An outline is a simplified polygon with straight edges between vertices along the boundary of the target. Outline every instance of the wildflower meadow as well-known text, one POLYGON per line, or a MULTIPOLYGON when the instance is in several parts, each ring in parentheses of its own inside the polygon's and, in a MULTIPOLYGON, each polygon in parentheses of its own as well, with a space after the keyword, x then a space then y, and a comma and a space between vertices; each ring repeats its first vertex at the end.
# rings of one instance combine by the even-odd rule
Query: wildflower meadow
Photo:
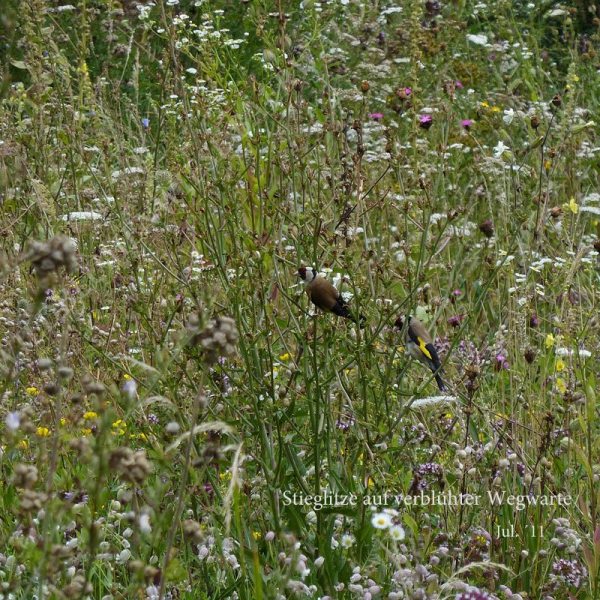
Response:
POLYGON ((301 598, 363 600, 599 600, 600 587, 600 5, 590 0, 287 0, 0 0, 0 600, 279 600, 301 598))

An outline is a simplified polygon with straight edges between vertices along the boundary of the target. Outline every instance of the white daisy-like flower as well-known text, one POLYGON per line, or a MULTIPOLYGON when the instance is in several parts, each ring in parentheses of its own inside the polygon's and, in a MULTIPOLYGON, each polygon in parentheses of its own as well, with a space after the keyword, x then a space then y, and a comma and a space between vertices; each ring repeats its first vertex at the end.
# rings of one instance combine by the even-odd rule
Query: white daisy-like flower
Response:
POLYGON ((377 529, 381 530, 390 528, 392 525, 392 519, 390 515, 384 512, 380 512, 374 514, 371 520, 371 524, 377 529))
POLYGON ((394 525, 389 529, 389 533, 392 539, 396 541, 400 541, 404 540, 406 536, 404 528, 400 525, 394 525))
POLYGON ((348 549, 354 544, 355 540, 354 536, 349 534, 344 534, 341 539, 341 546, 346 549, 348 549))

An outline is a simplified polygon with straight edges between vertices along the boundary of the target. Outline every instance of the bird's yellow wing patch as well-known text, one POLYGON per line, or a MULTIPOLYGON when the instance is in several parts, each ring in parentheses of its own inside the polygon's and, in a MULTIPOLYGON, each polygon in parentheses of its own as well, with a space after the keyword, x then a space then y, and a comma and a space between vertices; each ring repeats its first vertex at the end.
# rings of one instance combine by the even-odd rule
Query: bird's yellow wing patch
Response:
POLYGON ((420 337, 418 337, 419 347, 421 351, 428 359, 432 360, 432 357, 429 351, 426 347, 426 342, 420 337))

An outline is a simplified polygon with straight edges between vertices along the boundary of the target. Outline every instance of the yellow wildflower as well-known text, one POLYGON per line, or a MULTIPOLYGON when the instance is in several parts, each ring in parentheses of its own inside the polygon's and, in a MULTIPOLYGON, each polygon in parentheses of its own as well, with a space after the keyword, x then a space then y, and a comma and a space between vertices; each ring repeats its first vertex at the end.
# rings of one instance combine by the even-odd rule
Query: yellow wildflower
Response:
POLYGON ((565 370, 566 366, 563 360, 559 358, 556 362, 555 366, 555 370, 558 372, 561 372, 565 370))
POLYGON ((481 103, 480 101, 480 106, 483 108, 489 108, 489 103, 486 101, 482 101, 481 103))
POLYGON ((36 434, 40 437, 46 437, 50 436, 50 430, 46 427, 39 426, 36 430, 36 434))
POLYGON ((563 204, 563 208, 570 211, 571 213, 576 214, 579 212, 579 206, 576 201, 574 197, 571 197, 568 203, 563 204))
POLYGON ((92 430, 89 428, 84 428, 83 430, 82 428, 82 433, 84 436, 88 436, 92 434, 92 430))
POLYGON ((552 162, 550 159, 546 159, 544 162, 544 167, 546 171, 550 170, 551 166, 552 166, 552 162))
POLYGON ((30 396, 36 396, 40 393, 39 392, 38 388, 34 386, 31 386, 26 388, 26 393, 30 396))
POLYGON ((67 424, 67 420, 63 417, 61 417, 60 420, 60 424, 61 426, 65 426, 67 424))
POLYGON ((561 378, 557 378, 556 381, 556 387, 561 394, 563 394, 566 392, 567 388, 565 381, 561 378))
POLYGON ((492 113, 498 113, 502 111, 502 109, 501 108, 496 106, 492 106, 490 109, 492 113))
POLYGON ((112 423, 112 428, 114 429, 113 434, 114 435, 123 435, 127 432, 125 430, 127 426, 126 422, 121 419, 118 419, 118 420, 112 423))
POLYGON ((375 484, 374 480, 369 476, 367 482, 367 486, 368 488, 372 488, 375 484))
POLYGON ((220 473, 219 476, 222 481, 226 481, 231 479, 232 475, 231 472, 227 471, 220 473))
POLYGON ((549 349, 553 347, 555 343, 555 339, 553 335, 554 334, 549 333, 546 337, 545 342, 545 346, 548 350, 549 349))
POLYGON ((17 445, 19 449, 23 449, 24 450, 28 449, 29 445, 28 441, 26 440, 21 440, 17 445))
POLYGON ((123 377, 124 380, 127 381, 131 380, 133 378, 128 374, 124 374, 123 377))
POLYGON ((258 541, 259 540, 262 538, 262 533, 258 531, 253 531, 252 534, 253 538, 258 541))
POLYGON ((281 355, 280 354, 279 358, 282 362, 286 362, 290 360, 291 356, 289 353, 285 353, 281 355))
POLYGON ((85 420, 91 420, 96 419, 98 418, 98 414, 96 412, 92 411, 88 411, 84 413, 83 418, 85 420))

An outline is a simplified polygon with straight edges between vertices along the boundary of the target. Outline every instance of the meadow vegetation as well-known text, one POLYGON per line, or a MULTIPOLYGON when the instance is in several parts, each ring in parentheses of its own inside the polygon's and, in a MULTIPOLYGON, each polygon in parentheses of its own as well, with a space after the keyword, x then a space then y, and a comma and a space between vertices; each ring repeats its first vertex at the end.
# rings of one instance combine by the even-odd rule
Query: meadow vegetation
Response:
POLYGON ((600 74, 598 5, 590 2, 387 0, 375 1, 99 0, 3 0, 0 18, 0 469, 0 599, 292 599, 600 599, 600 339, 600 74), (417 315, 435 335, 451 392, 440 397, 431 373, 408 358, 393 323, 402 314, 417 315), (295 274, 300 265, 316 266, 367 319, 366 327, 313 310, 295 274), (398 495, 437 499, 461 495, 479 500, 454 506, 431 502, 406 505, 398 495), (338 493, 338 506, 327 505, 326 495, 338 493))

